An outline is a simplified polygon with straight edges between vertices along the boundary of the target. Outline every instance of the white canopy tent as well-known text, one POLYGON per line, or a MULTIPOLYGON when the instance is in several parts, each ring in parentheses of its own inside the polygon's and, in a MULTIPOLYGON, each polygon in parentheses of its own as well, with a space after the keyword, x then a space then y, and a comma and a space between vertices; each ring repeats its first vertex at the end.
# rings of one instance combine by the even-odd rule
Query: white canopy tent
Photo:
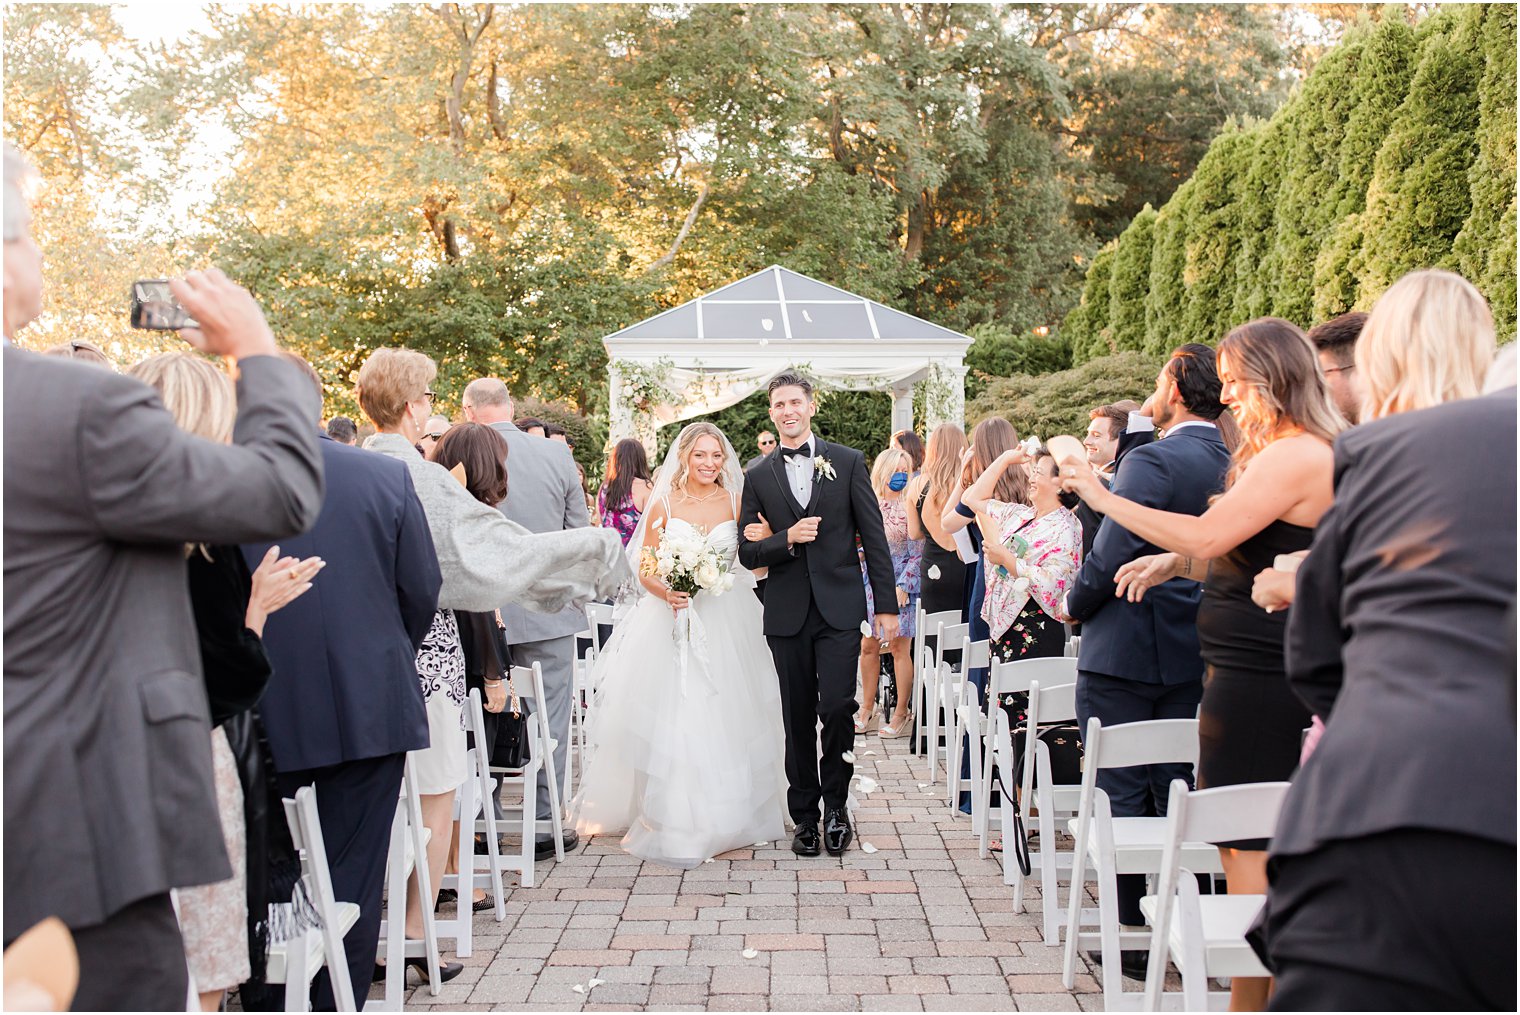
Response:
POLYGON ((782 267, 775 265, 603 338, 609 358, 611 440, 635 435, 653 449, 657 426, 721 410, 765 388, 772 376, 795 367, 823 388, 889 391, 893 398, 893 429, 912 427, 914 385, 924 384, 925 423, 930 428, 946 421, 964 424, 964 356, 973 339, 782 267))

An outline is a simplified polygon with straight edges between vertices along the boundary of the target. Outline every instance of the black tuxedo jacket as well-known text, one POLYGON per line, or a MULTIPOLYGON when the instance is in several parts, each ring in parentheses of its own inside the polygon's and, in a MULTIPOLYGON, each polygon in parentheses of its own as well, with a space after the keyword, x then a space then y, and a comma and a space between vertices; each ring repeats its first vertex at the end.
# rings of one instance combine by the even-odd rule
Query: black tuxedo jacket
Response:
POLYGON ((814 435, 814 454, 828 459, 834 470, 834 479, 815 474, 810 503, 805 510, 799 507, 786 481, 780 448, 746 471, 740 518, 739 560, 746 568, 770 568, 764 591, 764 631, 767 636, 791 637, 801 630, 813 602, 827 624, 838 629, 855 629, 866 619, 866 602, 855 541, 858 533, 878 613, 898 613, 893 567, 879 505, 871 488, 864 456, 857 450, 823 441, 814 435), (815 515, 821 518, 817 540, 788 549, 786 530, 802 518, 815 515), (766 540, 751 543, 743 538, 744 527, 757 522, 763 513, 775 533, 766 540))

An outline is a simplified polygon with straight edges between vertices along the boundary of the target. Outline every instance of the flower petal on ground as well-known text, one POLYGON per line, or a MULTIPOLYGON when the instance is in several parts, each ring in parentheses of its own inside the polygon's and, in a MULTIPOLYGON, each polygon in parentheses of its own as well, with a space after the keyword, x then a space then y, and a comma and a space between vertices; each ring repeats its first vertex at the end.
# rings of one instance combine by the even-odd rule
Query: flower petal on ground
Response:
POLYGON ((856 758, 855 754, 851 751, 844 751, 841 756, 842 760, 852 765, 855 762, 856 758))
POLYGON ((745 948, 742 953, 743 957, 747 959, 753 959, 758 957, 759 953, 757 949, 753 948, 745 948))
POLYGON ((878 848, 871 843, 862 841, 861 848, 864 853, 873 854, 877 852, 878 848))

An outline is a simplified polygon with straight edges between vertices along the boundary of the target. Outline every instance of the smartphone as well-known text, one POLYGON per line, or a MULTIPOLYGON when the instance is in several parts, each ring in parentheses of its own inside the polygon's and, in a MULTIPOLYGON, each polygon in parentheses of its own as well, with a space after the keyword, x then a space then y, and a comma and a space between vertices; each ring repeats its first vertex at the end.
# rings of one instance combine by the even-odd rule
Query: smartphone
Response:
POLYGON ((197 327, 197 323, 188 314, 173 295, 166 279, 136 280, 132 286, 130 306, 130 326, 137 329, 163 331, 175 331, 180 329, 197 327))

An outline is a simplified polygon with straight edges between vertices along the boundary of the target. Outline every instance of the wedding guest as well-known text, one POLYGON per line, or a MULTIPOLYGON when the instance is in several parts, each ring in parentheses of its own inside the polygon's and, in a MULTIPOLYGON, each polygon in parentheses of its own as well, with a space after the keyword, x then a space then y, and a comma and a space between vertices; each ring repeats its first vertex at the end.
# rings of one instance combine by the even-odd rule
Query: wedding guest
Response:
MULTIPOLYGON (((909 735, 911 722, 911 693, 914 676, 912 652, 922 559, 922 540, 911 535, 905 494, 912 462, 909 453, 891 447, 876 457, 869 479, 881 510, 893 566, 896 601, 901 620, 897 635, 885 645, 872 634, 862 638, 860 658, 863 709, 854 721, 857 735, 878 727, 880 717, 876 702, 881 665, 880 654, 884 647, 892 655, 896 702, 891 720, 878 731, 885 740, 909 735)), ((867 621, 875 631, 874 598, 862 551, 861 568, 867 603, 867 621)))
POLYGON ((757 437, 758 454, 747 461, 744 467, 746 471, 763 461, 766 457, 775 450, 777 441, 774 434, 768 430, 762 430, 757 437))
MULTIPOLYGON (((1063 612, 1083 624, 1076 701, 1082 729, 1094 715, 1107 725, 1155 719, 1195 718, 1202 693, 1203 664, 1199 652, 1196 622, 1202 571, 1159 585, 1136 603, 1116 595, 1116 574, 1121 566, 1158 548, 1111 517, 1105 519, 1068 595, 1063 612)), ((1199 344, 1177 348, 1158 374, 1156 388, 1148 402, 1155 423, 1165 429, 1166 437, 1130 448, 1121 455, 1111 495, 1164 510, 1201 514, 1223 485, 1229 457, 1215 423, 1224 411, 1213 349, 1199 344)), ((1110 798, 1115 816, 1142 816, 1165 813, 1170 784, 1175 777, 1193 783, 1190 765, 1156 765, 1100 771, 1098 785, 1110 798)), ((1138 905, 1144 893, 1144 877, 1120 875, 1116 895, 1120 923, 1137 926, 1144 922, 1138 905)), ((1146 952, 1130 951, 1121 956, 1125 975, 1144 977, 1146 952)))
POLYGON ((183 1010, 188 989, 184 947, 170 898, 171 889, 223 881, 232 875, 218 819, 207 704, 186 581, 184 544, 286 537, 312 524, 320 501, 323 475, 310 426, 318 413, 286 364, 255 300, 214 268, 171 281, 171 290, 201 326, 181 333, 198 350, 238 361, 238 413, 232 446, 217 444, 182 432, 151 388, 137 380, 20 350, 13 338, 41 312, 43 256, 31 236, 24 181, 29 171, 18 151, 6 144, 3 158, 4 510, 4 944, 50 915, 67 925, 79 958, 77 1010, 183 1010))
POLYGON ((910 482, 906 495, 910 537, 923 540, 923 564, 921 580, 921 601, 925 614, 963 610, 965 605, 965 565, 956 550, 954 538, 945 528, 942 517, 961 470, 961 455, 967 446, 964 432, 954 424, 946 423, 935 428, 929 437, 923 471, 910 482))
MULTIPOLYGON (((335 897, 359 905, 360 916, 344 938, 349 975, 357 998, 362 999, 373 969, 380 928, 387 850, 407 752, 428 746, 427 716, 414 660, 434 617, 442 577, 432 539, 408 469, 384 456, 342 444, 320 430, 320 401, 306 425, 315 429, 326 478, 320 513, 310 531, 281 542, 283 552, 327 561, 317 594, 267 619, 262 638, 274 671, 259 706, 273 769, 270 852, 284 852, 282 800, 308 785, 314 790, 335 897)), ((245 1010, 282 1010, 283 985, 264 985, 259 970, 239 994, 245 1010)), ((319 399, 323 385, 308 362, 289 352, 281 354, 301 373, 297 382, 319 399)), ((314 982, 314 1005, 330 1011, 335 999, 328 971, 321 971, 314 982)), ((273 549, 268 542, 243 546, 244 561, 254 567, 273 549)))
POLYGON ((569 438, 564 428, 560 425, 556 423, 546 421, 543 428, 544 430, 543 436, 551 440, 554 440, 569 447, 569 438))
POLYGON ((352 419, 344 416, 334 416, 329 422, 326 429, 329 437, 338 443, 345 445, 352 446, 357 443, 357 429, 352 419))
POLYGON ((1376 303, 1358 343, 1356 361, 1364 381, 1362 423, 1335 441, 1335 504, 1322 520, 1300 575, 1287 630, 1287 679, 1310 711, 1326 720, 1320 744, 1295 777, 1273 839, 1267 907, 1260 921, 1277 983, 1272 1010, 1512 1010, 1515 1006, 1514 961, 1516 938, 1514 653, 1516 460, 1514 388, 1473 398, 1493 349, 1493 326, 1484 300, 1469 283, 1446 271, 1421 271, 1400 280, 1376 303))
POLYGON ((924 441, 911 429, 895 431, 891 439, 891 446, 908 453, 912 460, 911 476, 916 477, 923 468, 926 456, 924 441))
MULTIPOLYGON (((1122 400, 1096 407, 1089 412, 1090 422, 1083 440, 1089 462, 1099 477, 1107 484, 1111 485, 1117 465, 1120 443, 1133 417, 1143 407, 1132 400, 1122 400)), ((1090 552, 1103 517, 1079 500, 1073 511, 1082 528, 1082 554, 1084 559, 1090 552)))
MULTIPOLYGON (((282 558, 273 546, 252 573, 236 546, 198 544, 186 547, 187 576, 212 724, 211 744, 220 824, 234 877, 219 883, 177 890, 179 920, 189 967, 205 1011, 219 1011, 225 993, 248 979, 251 974, 247 842, 262 842, 265 824, 248 825, 244 791, 263 792, 263 786, 244 786, 239 773, 248 769, 247 760, 236 758, 224 724, 244 719, 262 695, 270 676, 270 662, 260 639, 267 616, 310 589, 321 559, 282 558)), ((220 444, 230 443, 237 411, 233 381, 203 357, 170 351, 132 366, 127 374, 152 386, 183 431, 220 444)), ((255 880, 267 879, 266 869, 254 869, 255 880)), ((265 914, 254 912, 256 924, 265 914)))
MULTIPOLYGON (((1199 711, 1200 758, 1197 781, 1200 788, 1289 780, 1297 766, 1303 732, 1311 718, 1286 684, 1282 650, 1286 616, 1264 612, 1251 603, 1251 582, 1280 555, 1306 550, 1332 498, 1332 440, 1346 425, 1323 382, 1313 345, 1295 325, 1277 318, 1260 318, 1236 327, 1221 341, 1216 354, 1222 402, 1229 407, 1245 438, 1232 459, 1223 494, 1200 516, 1149 507, 1106 490, 1084 462, 1063 465, 1067 486, 1132 534, 1170 552, 1158 560, 1143 556, 1118 570, 1116 594, 1140 595, 1158 580, 1208 571, 1197 615, 1197 634, 1207 671, 1199 711), (1148 570, 1142 582, 1132 583, 1129 575, 1148 570)), ((1219 843, 1229 892, 1259 896, 1266 891, 1266 840, 1219 843)), ((1270 985, 1265 978, 1235 977, 1230 984, 1234 1010, 1263 1010, 1270 985)))
MULTIPOLYGON (((499 610, 477 611, 455 610, 465 667, 465 691, 478 690, 481 698, 484 744, 479 745, 489 757, 495 741, 496 719, 506 706, 511 657, 505 638, 505 628, 499 610)), ((452 426, 435 447, 430 459, 449 470, 475 499, 493 508, 505 501, 508 492, 507 447, 504 439, 491 428, 473 422, 452 426)), ((447 865, 453 874, 459 836, 471 833, 456 822, 447 865)), ((474 912, 489 910, 493 903, 483 889, 475 888, 472 901, 474 912)))
POLYGON ((1483 393, 1488 394, 1511 387, 1515 387, 1517 382, 1517 345, 1512 342, 1499 349, 1484 379, 1483 393))
POLYGON ((515 424, 516 428, 531 436, 543 437, 547 436, 544 422, 536 418, 528 417, 517 421, 515 424))
MULTIPOLYGON (((359 404, 378 429, 370 448, 403 462, 409 470, 431 531, 443 578, 436 615, 416 659, 427 707, 430 746, 412 754, 422 800, 423 819, 432 832, 427 856, 435 898, 421 900, 412 881, 407 900, 407 935, 421 937, 423 906, 434 907, 450 840, 454 797, 467 772, 463 725, 464 665, 454 610, 482 611, 513 608, 555 613, 568 608, 581 618, 578 602, 611 595, 631 574, 616 535, 599 530, 533 535, 474 498, 444 468, 415 454, 413 447, 432 403, 429 387, 436 374, 436 364, 422 353, 384 347, 372 353, 359 370, 356 387, 359 404)), ((567 449, 563 449, 568 503, 584 512, 584 499, 574 495, 574 474, 567 449)), ((518 665, 530 664, 530 656, 513 654, 518 665)), ((562 752, 568 739, 567 730, 559 730, 562 752)), ((468 417, 472 391, 466 388, 465 403, 468 417)), ((513 448, 513 470, 520 459, 513 448)))
POLYGON ((988 625, 993 655, 1003 661, 1064 655, 1065 630, 1060 618, 1062 601, 1077 572, 1081 550, 1081 527, 1066 502, 1053 457, 1042 447, 1028 463, 1030 504, 998 501, 990 495, 1004 471, 1022 466, 1027 456, 1021 447, 1003 453, 961 497, 961 502, 976 512, 983 539, 983 551, 989 564, 982 614, 988 625))
POLYGON ((89 340, 76 339, 56 344, 43 351, 43 355, 67 358, 115 370, 115 364, 105 351, 89 340))
POLYGON ((625 546, 636 528, 653 487, 646 451, 641 441, 631 438, 625 438, 617 443, 608 458, 605 482, 598 493, 596 511, 602 526, 617 531, 625 546))
POLYGON ((451 424, 447 417, 439 415, 433 415, 428 418, 424 426, 422 435, 417 443, 419 451, 426 457, 430 456, 433 449, 441 438, 449 429, 451 424))
MULTIPOLYGON (((980 526, 970 524, 975 520, 975 512, 961 501, 963 490, 973 485, 1004 453, 1017 450, 1019 445, 1017 434, 1011 423, 1000 417, 991 417, 979 423, 973 431, 970 444, 962 454, 959 482, 948 499, 940 521, 948 534, 965 529, 977 554, 976 564, 966 568, 968 586, 965 596, 966 606, 964 615, 969 626, 971 641, 991 640, 990 629, 983 615, 986 586, 987 563, 980 526)), ((1004 503, 1028 504, 1028 478, 1024 469, 1005 469, 997 479, 991 493, 993 498, 1004 503)), ((979 667, 967 670, 966 677, 975 687, 984 706, 988 669, 979 667)), ((962 812, 971 813, 971 799, 968 791, 962 793, 959 805, 962 812)), ((962 749, 962 778, 969 778, 969 750, 962 749)))
POLYGON ((1316 348, 1319 363, 1335 404, 1348 421, 1354 424, 1360 418, 1361 385, 1357 375, 1355 351, 1359 336, 1368 318, 1365 312, 1349 312, 1314 326, 1307 335, 1316 348))
MULTIPOLYGON (((541 534, 535 538, 550 542, 565 540, 569 546, 584 545, 591 537, 577 530, 590 527, 583 487, 578 483, 570 450, 557 442, 533 440, 511 423, 516 405, 504 382, 495 378, 477 378, 466 387, 462 406, 467 420, 491 426, 504 438, 509 449, 511 492, 498 510, 518 528, 541 534)), ((534 702, 544 710, 551 736, 559 742, 554 755, 555 771, 564 778, 568 753, 576 634, 585 628, 586 618, 580 603, 561 602, 560 608, 535 610, 506 596, 498 600, 515 666, 531 666, 535 661, 541 664, 546 702, 534 702)), ((617 557, 617 576, 600 587, 598 598, 609 598, 626 579, 631 580, 621 541, 614 533, 597 530, 597 540, 612 540, 612 553, 617 557)), ((547 766, 540 773, 535 807, 540 821, 551 817, 547 766)), ((535 848, 538 860, 546 860, 556 854, 551 835, 540 835, 535 848)), ((579 839, 574 829, 565 830, 562 847, 573 850, 579 839)))

